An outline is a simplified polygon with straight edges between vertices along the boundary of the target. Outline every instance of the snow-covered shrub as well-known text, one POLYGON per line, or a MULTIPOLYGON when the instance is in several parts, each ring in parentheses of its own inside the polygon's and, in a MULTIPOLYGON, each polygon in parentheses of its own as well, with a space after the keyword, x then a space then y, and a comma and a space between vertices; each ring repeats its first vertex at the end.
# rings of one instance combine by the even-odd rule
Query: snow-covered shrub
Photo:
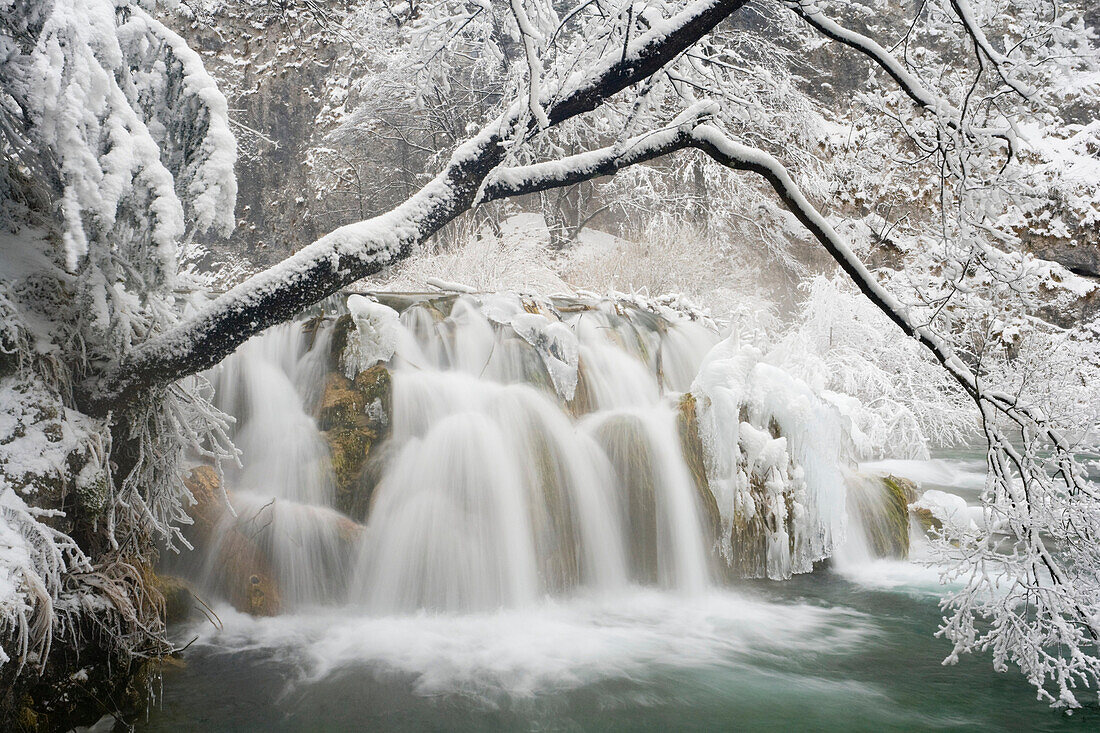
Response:
POLYGON ((514 290, 544 294, 567 291, 571 289, 559 273, 547 247, 548 234, 538 215, 517 215, 503 223, 499 235, 483 230, 460 240, 448 249, 423 249, 377 282, 385 290, 421 290, 430 279, 456 282, 483 292, 514 290))
POLYGON ((805 284, 806 297, 800 314, 775 349, 775 357, 853 421, 853 437, 862 460, 886 456, 927 458, 929 448, 955 445, 975 434, 977 425, 972 402, 919 342, 901 332, 871 302, 840 277, 815 276, 805 284))

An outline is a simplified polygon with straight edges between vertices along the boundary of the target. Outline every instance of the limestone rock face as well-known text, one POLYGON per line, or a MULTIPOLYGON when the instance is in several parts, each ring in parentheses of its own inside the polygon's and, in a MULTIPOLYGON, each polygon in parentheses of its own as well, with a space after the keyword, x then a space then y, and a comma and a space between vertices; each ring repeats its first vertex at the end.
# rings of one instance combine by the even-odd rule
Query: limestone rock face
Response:
POLYGON ((224 561, 220 565, 220 584, 231 604, 239 610, 258 616, 275 616, 281 611, 282 605, 278 585, 268 560, 255 542, 237 529, 227 533, 220 547, 220 558, 224 561))
POLYGON ((565 404, 574 417, 579 418, 592 412, 594 399, 591 392, 586 374, 585 360, 579 357, 577 371, 578 375, 577 384, 573 396, 565 404))

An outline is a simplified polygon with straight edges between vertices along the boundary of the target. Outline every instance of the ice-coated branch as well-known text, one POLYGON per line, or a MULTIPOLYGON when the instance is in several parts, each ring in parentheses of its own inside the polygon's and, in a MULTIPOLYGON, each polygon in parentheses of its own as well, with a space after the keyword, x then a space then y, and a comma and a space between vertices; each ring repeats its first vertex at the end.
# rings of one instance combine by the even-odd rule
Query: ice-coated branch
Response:
POLYGON ((610 176, 627 167, 653 160, 679 150, 693 146, 692 131, 702 122, 717 113, 717 105, 710 102, 702 102, 691 107, 680 114, 666 127, 644 133, 607 147, 545 162, 496 170, 486 180, 482 195, 483 202, 519 196, 572 185, 604 176, 610 176))
MULTIPOLYGON (((410 199, 383 215, 336 229, 279 264, 256 275, 213 301, 202 311, 133 349, 119 363, 85 382, 78 392, 82 408, 96 415, 127 405, 149 386, 166 383, 214 365, 251 336, 291 316, 345 286, 409 255, 415 245, 470 208, 487 175, 504 159, 504 143, 524 119, 533 124, 522 103, 518 102, 457 148, 442 171, 410 199)), ((557 88, 544 90, 539 101, 551 126, 599 107, 605 100, 653 74, 709 33, 716 25, 743 6, 748 0, 698 0, 663 22, 656 23, 629 43, 626 49, 607 53, 586 73, 572 76, 557 88)))
POLYGON ((540 102, 540 84, 543 71, 538 48, 539 43, 544 40, 527 15, 521 0, 511 0, 510 7, 523 41, 527 61, 529 81, 528 106, 531 113, 540 128, 545 128, 549 126, 549 121, 540 102))
MULTIPOLYGON (((886 72, 898 86, 919 108, 933 112, 946 128, 954 133, 964 130, 963 112, 945 98, 927 86, 887 49, 872 38, 843 26, 824 14, 813 0, 785 0, 784 4, 818 32, 833 41, 846 46, 862 54, 886 72)), ((992 46, 980 25, 974 17, 967 0, 951 0, 952 8, 975 46, 979 59, 986 58, 1006 85, 1025 99, 1032 99, 1033 93, 1013 78, 1007 69, 1011 62, 992 46)), ((1005 140, 1012 150, 1015 142, 1011 129, 1003 131, 984 131, 1005 140)), ((972 128, 966 128, 967 136, 982 132, 972 128)))

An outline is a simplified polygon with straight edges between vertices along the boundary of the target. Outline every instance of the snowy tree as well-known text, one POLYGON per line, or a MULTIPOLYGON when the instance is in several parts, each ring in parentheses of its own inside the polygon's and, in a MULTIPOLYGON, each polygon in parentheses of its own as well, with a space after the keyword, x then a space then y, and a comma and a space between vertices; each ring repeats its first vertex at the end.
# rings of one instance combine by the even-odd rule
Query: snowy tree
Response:
MULTIPOLYGON (((62 0, 30 7, 9 1, 4 14, 5 217, 18 238, 49 260, 50 286, 22 296, 13 290, 4 348, 34 363, 26 368, 112 436, 108 536, 116 543, 119 526, 155 528, 168 537, 182 517, 178 452, 220 428, 190 377, 222 359, 249 337, 366 276, 380 272, 465 215, 500 201, 629 174, 659 200, 670 181, 702 180, 726 232, 780 230, 769 250, 781 259, 786 238, 816 241, 859 292, 953 381, 954 396, 972 402, 989 441, 988 530, 974 537, 944 536, 941 543, 967 588, 946 600, 945 632, 959 653, 989 648, 998 667, 1014 662, 1051 701, 1076 706, 1075 686, 1100 683, 1097 652, 1100 503, 1075 458, 1091 425, 1053 408, 1030 378, 1044 356, 1028 344, 1075 343, 1074 357, 1089 350, 1079 333, 1047 324, 1033 314, 1080 281, 1025 251, 1035 233, 1071 240, 1097 218, 1094 123, 1075 121, 1095 90, 1100 61, 1078 5, 1019 0, 929 0, 907 17, 886 3, 718 0, 581 2, 452 0, 361 5, 364 31, 392 28, 381 62, 358 78, 397 80, 413 110, 446 106, 452 91, 467 104, 447 125, 451 138, 422 157, 439 171, 390 209, 332 231, 280 263, 193 310, 175 295, 173 252, 195 231, 232 225, 232 143, 224 101, 191 51, 140 5, 92 0, 62 0), (891 267, 875 275, 860 258, 889 251, 891 267), (47 333, 27 314, 46 311, 47 333), (44 377, 38 364, 58 365, 44 377)), ((376 103, 346 118, 342 133, 353 143, 380 125, 401 129, 376 103)), ((1054 368, 1079 383, 1081 358, 1054 368)), ((700 202, 685 196, 680 209, 689 214, 700 202)))
POLYGON ((179 319, 189 281, 177 277, 176 258, 180 244, 201 230, 228 231, 233 225, 235 141, 228 128, 226 102, 193 51, 143 6, 105 0, 58 0, 54 2, 5 2, 0 11, 0 146, 0 384, 0 502, 5 540, 0 566, 4 584, 0 612, 5 652, 0 659, 15 658, 14 669, 44 666, 55 632, 71 647, 85 637, 122 656, 160 654, 166 647, 155 596, 145 581, 154 541, 178 542, 187 494, 180 481, 180 462, 187 444, 210 446, 206 433, 223 425, 193 378, 155 387, 124 414, 80 414, 72 395, 81 383, 179 319))

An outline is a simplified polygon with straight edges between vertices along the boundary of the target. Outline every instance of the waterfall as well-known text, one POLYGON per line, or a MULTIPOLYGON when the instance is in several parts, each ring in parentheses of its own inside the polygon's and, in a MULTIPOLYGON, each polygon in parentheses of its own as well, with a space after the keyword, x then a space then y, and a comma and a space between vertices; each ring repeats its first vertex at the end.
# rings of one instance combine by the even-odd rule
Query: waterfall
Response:
POLYGON ((352 296, 332 312, 275 327, 248 342, 210 374, 219 407, 237 418, 233 439, 242 452, 241 468, 225 472, 233 510, 222 513, 205 548, 203 580, 212 590, 257 613, 322 605, 380 616, 416 612, 465 613, 536 604, 548 596, 616 594, 634 584, 696 594, 731 575, 785 577, 828 555, 844 533, 844 493, 836 449, 845 434, 832 413, 801 384, 720 339, 715 329, 668 306, 595 298, 526 299, 517 295, 435 294, 352 296))

